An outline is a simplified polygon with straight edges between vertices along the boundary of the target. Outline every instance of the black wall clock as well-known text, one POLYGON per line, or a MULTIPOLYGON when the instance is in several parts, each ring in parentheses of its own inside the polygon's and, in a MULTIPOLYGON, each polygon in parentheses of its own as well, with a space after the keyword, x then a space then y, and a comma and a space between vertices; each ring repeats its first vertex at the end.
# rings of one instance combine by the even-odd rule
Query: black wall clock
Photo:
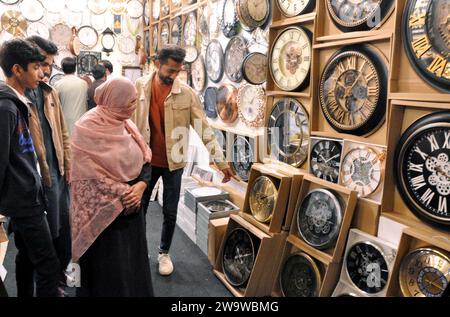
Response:
POLYGON ((77 71, 79 75, 91 75, 92 73, 92 69, 101 59, 101 52, 81 51, 77 58, 77 71))
POLYGON ((317 177, 334 183, 338 183, 339 174, 341 162, 342 149, 342 145, 339 141, 333 140, 321 140, 314 144, 311 150, 310 159, 310 165, 312 174, 317 177))

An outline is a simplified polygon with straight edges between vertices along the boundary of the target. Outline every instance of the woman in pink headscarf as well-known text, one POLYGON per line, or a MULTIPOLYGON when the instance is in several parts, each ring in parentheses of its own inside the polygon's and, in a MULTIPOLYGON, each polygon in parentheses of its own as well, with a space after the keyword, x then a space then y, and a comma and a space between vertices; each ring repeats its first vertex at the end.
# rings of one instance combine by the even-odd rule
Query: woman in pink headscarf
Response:
POLYGON ((77 296, 109 296, 119 297, 127 296, 140 297, 153 295, 152 289, 143 211, 141 207, 142 196, 151 179, 151 151, 136 127, 130 118, 136 107, 136 90, 132 82, 123 77, 109 80, 97 88, 94 97, 98 106, 85 114, 74 126, 71 147, 72 152, 71 199, 72 253, 74 262, 79 262, 81 269, 81 288, 77 289, 77 296))

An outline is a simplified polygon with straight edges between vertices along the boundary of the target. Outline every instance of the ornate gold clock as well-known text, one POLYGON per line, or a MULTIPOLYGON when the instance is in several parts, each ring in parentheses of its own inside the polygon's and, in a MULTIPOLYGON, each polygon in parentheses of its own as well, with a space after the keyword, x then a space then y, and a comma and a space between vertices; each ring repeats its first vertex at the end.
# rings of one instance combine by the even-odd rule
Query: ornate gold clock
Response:
POLYGON ((269 222, 272 218, 276 203, 278 195, 278 191, 277 187, 272 179, 266 176, 260 176, 254 183, 252 188, 250 194, 249 202, 251 211, 254 218, 260 222, 265 223, 269 222))

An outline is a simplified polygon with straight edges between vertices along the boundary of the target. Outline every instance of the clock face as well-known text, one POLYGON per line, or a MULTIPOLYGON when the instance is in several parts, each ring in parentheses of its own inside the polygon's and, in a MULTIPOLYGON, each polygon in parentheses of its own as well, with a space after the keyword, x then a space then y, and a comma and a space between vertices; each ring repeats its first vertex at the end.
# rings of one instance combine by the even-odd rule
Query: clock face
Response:
POLYGON ((223 4, 221 26, 223 34, 227 37, 231 37, 236 35, 237 34, 238 24, 238 19, 237 14, 235 10, 235 0, 224 0, 223 4))
POLYGON ((278 191, 276 186, 273 180, 266 176, 261 176, 256 179, 251 190, 249 199, 249 203, 252 214, 255 219, 263 223, 267 223, 271 221, 275 207, 278 195, 278 191))
POLYGON ((204 63, 203 58, 200 54, 194 63, 193 63, 191 68, 192 84, 194 89, 200 92, 202 91, 205 86, 206 82, 206 72, 204 63))
POLYGON ((406 297, 439 297, 443 296, 444 292, 450 284, 450 260, 448 254, 431 248, 421 248, 409 253, 402 261, 400 267, 399 281, 402 293, 406 297))
POLYGON ((266 98, 264 90, 261 86, 250 85, 248 84, 244 84, 239 88, 237 101, 240 119, 248 126, 252 128, 260 127, 263 122, 265 110, 266 102, 266 98))
POLYGON ((144 10, 143 4, 138 0, 129 0, 127 3, 127 9, 126 7, 127 12, 127 16, 133 19, 138 19, 142 17, 144 10))
POLYGON ((342 146, 340 142, 332 140, 320 140, 315 144, 311 150, 310 161, 310 165, 312 174, 317 177, 334 183, 338 183, 342 149, 342 146))
POLYGON ((213 39, 207 47, 206 58, 206 69, 209 79, 216 83, 220 81, 223 75, 223 71, 224 57, 222 47, 219 41, 213 39))
POLYGON ((61 24, 56 24, 50 31, 50 35, 51 39, 58 47, 59 48, 67 48, 70 40, 72 36, 72 31, 70 27, 69 27, 65 24, 59 23, 61 24))
POLYGON ((161 46, 164 46, 168 44, 169 42, 169 35, 170 37, 169 30, 169 25, 167 21, 164 21, 161 26, 161 30, 160 37, 161 46))
POLYGON ((180 45, 181 43, 181 17, 177 17, 172 21, 171 36, 171 44, 180 45))
POLYGON ((78 56, 78 74, 86 74, 90 75, 92 73, 92 69, 101 59, 101 53, 99 52, 88 52, 82 51, 78 56))
POLYGON ((136 45, 135 40, 130 36, 121 36, 119 39, 118 46, 121 53, 126 54, 130 54, 134 53, 136 45))
POLYGON ((206 114, 208 118, 214 119, 217 118, 217 112, 216 108, 217 100, 217 88, 215 87, 209 87, 205 90, 204 97, 204 109, 206 114))
POLYGON ((41 22, 36 22, 29 24, 29 25, 27 29, 27 36, 32 36, 36 35, 41 37, 45 39, 49 39, 50 37, 50 32, 47 26, 41 22))
POLYGON ((381 292, 386 286, 389 276, 389 271, 387 262, 383 254, 377 246, 370 242, 359 242, 352 246, 347 252, 344 265, 347 273, 353 284, 360 290, 368 294, 375 294, 381 292))
POLYGON ((233 158, 232 165, 233 169, 242 181, 247 182, 249 178, 250 171, 254 161, 254 155, 252 146, 247 138, 242 136, 237 136, 234 141, 232 150, 233 154, 233 158))
POLYGON ((115 39, 113 35, 111 34, 104 34, 102 37, 102 45, 105 50, 112 50, 115 44, 115 39))
POLYGON ((217 102, 216 109, 217 107, 217 112, 221 120, 225 123, 232 123, 236 120, 238 116, 237 95, 238 90, 232 85, 228 84, 224 84, 218 89, 217 98, 217 102))
POLYGON ((31 22, 35 22, 39 21, 44 17, 44 13, 45 13, 44 7, 40 1, 34 0, 22 0, 22 1, 19 6, 20 11, 25 18, 29 21, 31 22))
POLYGON ((152 5, 152 16, 154 20, 158 20, 160 15, 161 4, 161 0, 153 0, 152 5))
POLYGON ((241 25, 245 30, 250 31, 256 28, 264 25, 269 17, 270 13, 270 2, 267 0, 236 0, 237 12, 241 25))
POLYGON ((297 27, 289 27, 279 34, 275 40, 271 50, 270 61, 269 65, 272 77, 276 85, 281 89, 287 91, 291 91, 303 88, 309 83, 308 79, 311 65, 311 55, 312 53, 310 37, 305 29, 297 27))
POLYGON ((450 0, 411 0, 407 3, 403 19, 403 27, 402 29, 403 41, 409 60, 419 75, 427 82, 436 88, 448 93, 450 92, 450 0))
POLYGON ((402 198, 412 212, 421 219, 436 225, 450 226, 450 211, 448 207, 450 203, 450 115, 448 111, 430 114, 416 121, 406 130, 399 141, 395 154, 397 161, 394 171, 398 189, 402 198))
POLYGON ((244 79, 248 82, 254 85, 261 85, 266 81, 267 77, 267 65, 268 61, 266 55, 261 53, 254 52, 247 55, 244 60, 242 66, 242 71, 244 79))
POLYGON ((315 6, 315 0, 276 0, 277 5, 281 12, 281 13, 287 17, 292 17, 296 16, 300 14, 307 13, 315 6))
POLYGON ((217 141, 221 148, 222 152, 224 158, 227 158, 227 135, 225 131, 214 129, 214 133, 217 141))
POLYGON ((243 76, 242 71, 242 64, 245 58, 248 53, 247 45, 245 39, 239 36, 234 36, 236 37, 231 38, 226 48, 225 53, 225 72, 227 76, 230 80, 234 82, 238 82, 242 81, 243 76))
POLYGON ((360 135, 367 135, 374 132, 384 121, 386 109, 387 83, 387 73, 385 64, 378 55, 365 46, 360 45, 356 47, 347 47, 337 52, 331 57, 322 74, 319 92, 321 109, 328 123, 339 132, 360 135))
POLYGON ((287 259, 283 266, 280 278, 280 284, 282 292, 285 297, 318 297, 322 282, 320 271, 316 263, 309 255, 300 252, 292 255, 287 259))
POLYGON ((328 249, 334 244, 339 234, 342 221, 342 215, 343 211, 338 197, 329 190, 321 189, 315 189, 306 195, 299 207, 297 215, 297 225, 299 233, 305 242, 317 249, 328 249))
POLYGON ((81 44, 85 46, 89 49, 91 49, 97 45, 98 39, 98 35, 97 31, 93 28, 89 26, 82 26, 78 31, 78 37, 80 41, 81 44))
POLYGON ((379 154, 373 149, 366 147, 360 147, 349 151, 343 159, 341 171, 341 184, 351 190, 357 191, 360 197, 366 197, 374 193, 379 186, 381 182, 383 166, 384 154, 385 153, 379 154))
POLYGON ((184 24, 183 35, 184 33, 184 42, 185 46, 195 46, 196 41, 197 27, 197 19, 195 13, 190 13, 186 18, 186 20, 184 24))
POLYGON ((243 286, 247 283, 253 268, 258 247, 254 242, 250 233, 246 230, 242 228, 236 228, 227 236, 224 244, 224 248, 222 260, 222 265, 225 277, 229 283, 235 287, 243 286))
POLYGON ((326 0, 327 8, 330 15, 337 27, 346 32, 353 31, 363 31, 372 29, 381 25, 392 10, 394 1, 388 0, 326 0))
POLYGON ((269 117, 267 125, 268 141, 269 150, 272 156, 276 157, 280 161, 296 167, 301 166, 307 157, 309 141, 310 127, 308 115, 301 103, 294 99, 290 98, 283 98, 274 105, 269 117))
POLYGON ((198 50, 196 46, 186 46, 185 48, 186 54, 185 58, 185 62, 190 63, 192 63, 197 59, 198 55, 198 50))

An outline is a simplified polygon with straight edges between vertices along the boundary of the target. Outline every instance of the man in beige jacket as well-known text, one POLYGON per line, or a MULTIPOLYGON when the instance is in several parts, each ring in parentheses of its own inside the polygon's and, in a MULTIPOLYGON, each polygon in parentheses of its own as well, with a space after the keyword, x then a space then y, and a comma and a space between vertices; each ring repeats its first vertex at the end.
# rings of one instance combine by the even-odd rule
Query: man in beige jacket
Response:
POLYGON ((132 118, 153 151, 152 166, 152 180, 146 194, 144 210, 147 210, 149 197, 158 179, 162 176, 163 182, 163 213, 164 217, 158 258, 159 266, 159 274, 164 275, 170 275, 174 269, 169 253, 175 227, 183 170, 186 165, 189 133, 190 126, 194 127, 213 157, 218 167, 224 174, 223 182, 228 182, 233 174, 223 157, 222 152, 206 119, 197 94, 188 86, 180 82, 177 77, 183 66, 186 51, 178 46, 170 45, 161 49, 158 53, 158 59, 155 64, 158 70, 147 76, 140 78, 136 83, 138 93, 137 108, 132 118))

